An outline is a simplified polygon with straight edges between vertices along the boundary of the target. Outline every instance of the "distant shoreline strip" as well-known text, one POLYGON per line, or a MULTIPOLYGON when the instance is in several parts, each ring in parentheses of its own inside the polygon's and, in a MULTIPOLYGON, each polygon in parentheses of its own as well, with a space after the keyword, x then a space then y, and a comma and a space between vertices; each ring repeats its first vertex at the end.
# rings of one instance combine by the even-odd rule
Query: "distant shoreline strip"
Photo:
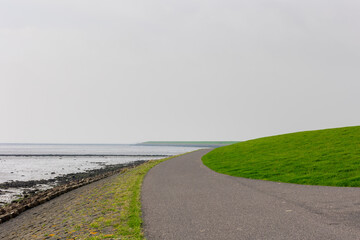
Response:
POLYGON ((168 157, 173 155, 163 155, 165 154, 159 155, 140 155, 120 154, 0 154, 0 157, 10 156, 29 157, 168 157))

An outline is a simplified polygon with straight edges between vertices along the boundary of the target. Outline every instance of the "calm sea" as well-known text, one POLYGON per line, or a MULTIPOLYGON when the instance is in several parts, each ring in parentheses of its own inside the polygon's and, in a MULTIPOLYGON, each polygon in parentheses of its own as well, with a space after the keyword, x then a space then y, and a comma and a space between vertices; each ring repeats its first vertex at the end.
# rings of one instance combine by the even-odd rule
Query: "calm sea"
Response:
POLYGON ((60 175, 85 171, 87 170, 100 168, 106 165, 118 164, 123 163, 140 160, 149 160, 163 158, 167 156, 175 155, 195 150, 198 148, 190 147, 158 146, 126 145, 124 144, 33 144, 0 144, 0 182, 20 180, 22 181, 46 179, 53 178, 60 175))
MULTIPOLYGON (((107 145, 81 144, 0 144, 0 183, 12 181, 23 181, 49 179, 68 174, 82 172, 89 170, 102 168, 107 165, 121 164, 139 160, 153 160, 196 150, 199 148, 191 147, 157 146, 125 145, 115 145, 111 144, 107 145)), ((0 189, 0 206, 22 196, 23 188, 14 188, 0 189)), ((46 189, 52 186, 39 184, 36 188, 41 189, 46 189)))

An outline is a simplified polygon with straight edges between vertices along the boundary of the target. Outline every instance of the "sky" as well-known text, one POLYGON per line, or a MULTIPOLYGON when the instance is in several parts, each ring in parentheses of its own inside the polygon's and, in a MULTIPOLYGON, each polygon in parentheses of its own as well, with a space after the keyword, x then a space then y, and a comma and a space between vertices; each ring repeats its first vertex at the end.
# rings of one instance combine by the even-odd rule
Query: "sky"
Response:
POLYGON ((0 143, 132 143, 153 140, 229 140, 241 141, 266 136, 299 131, 360 125, 360 0, 186 0, 105 0, 101 1, 85 0, 0 0, 0 143))

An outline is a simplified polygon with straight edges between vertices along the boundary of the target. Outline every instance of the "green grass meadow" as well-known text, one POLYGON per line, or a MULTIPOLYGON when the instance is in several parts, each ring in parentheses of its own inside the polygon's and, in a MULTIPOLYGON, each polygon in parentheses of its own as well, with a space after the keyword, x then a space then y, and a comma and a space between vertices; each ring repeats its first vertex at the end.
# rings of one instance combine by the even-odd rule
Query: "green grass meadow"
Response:
POLYGON ((293 133, 256 139, 218 148, 205 155, 202 159, 204 164, 214 171, 228 175, 248 178, 300 184, 354 187, 360 187, 360 126, 349 127, 293 133))

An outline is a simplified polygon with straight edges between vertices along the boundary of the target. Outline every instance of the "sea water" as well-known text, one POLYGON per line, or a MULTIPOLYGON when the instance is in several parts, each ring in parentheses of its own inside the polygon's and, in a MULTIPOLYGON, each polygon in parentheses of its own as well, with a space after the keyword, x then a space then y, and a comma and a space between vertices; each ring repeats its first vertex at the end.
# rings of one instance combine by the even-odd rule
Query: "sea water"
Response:
MULTIPOLYGON (((153 160, 188 152, 198 149, 193 147, 157 146, 151 146, 116 144, 17 144, 0 144, 0 183, 12 181, 26 181, 33 180, 50 179, 67 174, 83 172, 94 169, 102 168, 107 165, 112 165, 126 163, 141 160, 153 160)), ((8 202, 13 196, 22 189, 7 189, 6 193, 12 192, 15 194, 0 194, 0 202, 8 202)))

